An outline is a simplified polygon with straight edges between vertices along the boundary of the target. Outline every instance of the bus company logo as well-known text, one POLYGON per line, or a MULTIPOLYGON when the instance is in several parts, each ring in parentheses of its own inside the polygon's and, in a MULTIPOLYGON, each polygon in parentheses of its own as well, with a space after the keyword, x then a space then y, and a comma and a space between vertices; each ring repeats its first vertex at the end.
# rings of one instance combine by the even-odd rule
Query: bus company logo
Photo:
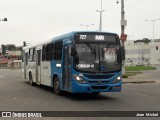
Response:
POLYGON ((101 84, 103 82, 100 80, 99 79, 98 84, 101 84))
POLYGON ((104 36, 102 35, 96 35, 95 38, 95 40, 104 40, 104 36))
POLYGON ((2 112, 2 117, 12 117, 11 114, 11 112, 2 112))

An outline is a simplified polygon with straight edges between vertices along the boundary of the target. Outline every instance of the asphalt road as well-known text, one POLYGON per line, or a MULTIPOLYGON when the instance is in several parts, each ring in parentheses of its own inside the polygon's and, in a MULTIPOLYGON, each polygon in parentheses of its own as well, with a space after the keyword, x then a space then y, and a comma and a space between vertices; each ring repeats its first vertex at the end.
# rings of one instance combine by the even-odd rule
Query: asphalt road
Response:
MULTIPOLYGON (((43 86, 30 86, 26 81, 22 79, 21 70, 14 70, 0 69, 0 111, 160 111, 160 82, 141 84, 123 84, 123 88, 122 92, 118 93, 102 93, 98 96, 94 96, 89 94, 70 94, 66 93, 65 95, 61 96, 55 95, 52 90, 53 89, 43 86)), ((114 118, 117 119, 119 118, 114 118)))

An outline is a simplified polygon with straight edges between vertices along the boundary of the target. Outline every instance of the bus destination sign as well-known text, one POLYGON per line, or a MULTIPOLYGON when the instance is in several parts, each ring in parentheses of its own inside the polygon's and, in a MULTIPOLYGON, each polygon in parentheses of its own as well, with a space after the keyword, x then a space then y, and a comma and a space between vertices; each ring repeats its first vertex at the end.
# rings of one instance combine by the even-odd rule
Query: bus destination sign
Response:
POLYGON ((76 38, 77 42, 116 42, 116 35, 110 34, 76 34, 76 38))
MULTIPOLYGON (((92 39, 99 41, 104 41, 104 35, 96 35, 92 36, 95 37, 92 39)), ((80 40, 84 40, 88 38, 86 37, 92 37, 88 35, 84 35, 80 34, 79 37, 80 40)))

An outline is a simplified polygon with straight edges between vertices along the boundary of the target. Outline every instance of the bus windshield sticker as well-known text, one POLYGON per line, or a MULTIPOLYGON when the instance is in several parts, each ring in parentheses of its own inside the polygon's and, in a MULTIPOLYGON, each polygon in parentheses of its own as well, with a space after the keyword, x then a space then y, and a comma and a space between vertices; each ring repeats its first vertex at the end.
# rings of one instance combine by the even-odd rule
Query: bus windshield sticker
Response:
POLYGON ((79 64, 75 66, 78 68, 94 68, 94 64, 79 64))

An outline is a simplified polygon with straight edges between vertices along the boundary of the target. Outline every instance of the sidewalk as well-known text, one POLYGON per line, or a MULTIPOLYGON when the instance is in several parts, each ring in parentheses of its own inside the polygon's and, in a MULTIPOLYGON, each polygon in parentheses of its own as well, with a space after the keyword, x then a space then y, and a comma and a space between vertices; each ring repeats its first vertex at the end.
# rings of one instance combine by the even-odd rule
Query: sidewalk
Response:
POLYGON ((136 84, 143 83, 151 83, 160 82, 160 68, 156 69, 158 70, 143 71, 141 72, 143 73, 133 76, 129 76, 129 78, 124 78, 122 79, 123 83, 138 83, 136 84))

